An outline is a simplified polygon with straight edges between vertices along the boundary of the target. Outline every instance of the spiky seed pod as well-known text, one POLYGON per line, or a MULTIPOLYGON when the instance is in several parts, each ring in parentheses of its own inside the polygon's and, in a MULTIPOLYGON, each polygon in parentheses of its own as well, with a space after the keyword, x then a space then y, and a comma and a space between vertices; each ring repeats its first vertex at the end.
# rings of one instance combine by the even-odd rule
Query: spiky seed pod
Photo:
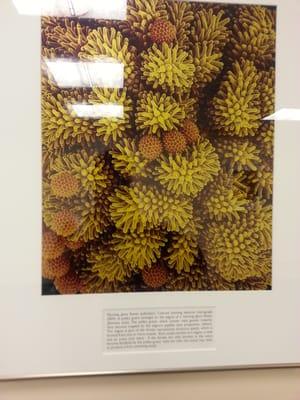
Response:
POLYGON ((88 101, 95 105, 107 105, 122 106, 122 116, 105 116, 94 121, 94 125, 96 129, 96 135, 101 138, 106 145, 116 142, 119 139, 125 136, 127 129, 131 128, 130 120, 132 111, 132 101, 128 95, 126 89, 106 89, 94 87, 88 101))
POLYGON ((257 199, 249 204, 248 208, 247 217, 247 222, 252 230, 254 235, 258 241, 260 245, 260 249, 263 251, 269 251, 272 247, 272 206, 266 203, 266 201, 257 199))
POLYGON ((51 176, 51 180, 50 184, 51 190, 54 196, 59 197, 65 198, 69 198, 77 194, 79 190, 79 182, 77 179, 71 172, 67 171, 61 171, 51 176))
POLYGON ((185 120, 181 129, 181 132, 184 136, 186 140, 187 144, 192 144, 197 142, 200 138, 200 132, 198 126, 192 120, 186 119, 188 120, 185 120))
POLYGON ((219 158, 224 168, 231 172, 250 171, 256 171, 261 161, 260 156, 260 151, 254 143, 247 139, 240 140, 238 139, 233 140, 222 138, 218 138, 215 142, 215 147, 219 155, 219 158))
POLYGON ((214 48, 219 51, 223 49, 227 43, 229 39, 229 30, 227 26, 230 21, 229 18, 225 18, 223 10, 215 13, 213 9, 202 9, 197 12, 195 16, 195 21, 191 31, 193 41, 201 43, 206 42, 214 42, 214 48))
POLYGON ((43 233, 42 247, 43 251, 43 257, 48 260, 51 260, 61 256, 63 253, 65 249, 64 241, 53 232, 49 230, 48 230, 43 233))
POLYGON ((71 211, 66 209, 56 212, 52 217, 51 226, 50 226, 53 231, 58 235, 65 237, 67 237, 71 235, 77 230, 79 226, 79 222, 76 215, 71 211))
POLYGON ((266 290, 270 289, 268 283, 264 277, 251 277, 244 280, 235 282, 235 289, 239 291, 241 290, 245 291, 260 290, 266 290))
POLYGON ((160 88, 165 91, 169 91, 171 93, 178 91, 182 91, 184 92, 189 91, 193 83, 195 68, 191 54, 179 48, 178 45, 169 45, 164 42, 160 48, 155 44, 142 54, 143 61, 142 68, 143 77, 146 81, 146 83, 150 85, 155 89, 160 88))
POLYGON ((144 135, 140 140, 138 146, 139 150, 143 157, 144 157, 148 160, 152 161, 156 159, 161 155, 162 151, 162 145, 160 139, 157 137, 149 135, 144 135))
POLYGON ((170 291, 195 291, 210 290, 210 284, 206 270, 202 265, 193 265, 189 272, 182 271, 180 274, 176 273, 172 274, 169 280, 166 284, 166 289, 170 291))
POLYGON ((247 59, 253 61, 256 66, 266 68, 274 61, 276 32, 275 31, 275 21, 273 13, 269 8, 260 6, 244 6, 239 8, 239 11, 233 25, 233 33, 230 45, 232 57, 234 59, 247 59))
POLYGON ((246 177, 246 182, 253 187, 253 193, 261 198, 265 198, 269 199, 272 197, 273 189, 273 172, 271 167, 266 163, 262 163, 259 167, 257 171, 254 171, 247 176, 246 177))
POLYGON ((95 141, 96 135, 94 121, 86 117, 80 118, 76 115, 75 111, 70 108, 71 103, 79 103, 83 104, 87 103, 88 98, 86 92, 82 91, 74 91, 68 96, 66 91, 55 95, 48 94, 42 98, 42 125, 43 143, 49 152, 61 149, 77 144, 84 144, 89 145, 95 141))
POLYGON ((213 40, 209 42, 201 42, 195 43, 195 46, 193 48, 193 56, 195 67, 195 71, 194 84, 196 89, 201 89, 214 80, 219 74, 222 70, 224 65, 222 61, 222 53, 215 49, 213 40))
POLYGON ((142 273, 142 277, 143 281, 147 286, 151 288, 156 289, 160 288, 166 284, 168 280, 168 271, 166 267, 164 265, 160 264, 156 264, 149 268, 147 268, 143 269, 142 273))
POLYGON ((260 84, 261 86, 261 100, 262 116, 263 118, 268 116, 274 113, 275 109, 275 68, 271 68, 267 71, 262 71, 261 74, 260 84))
POLYGON ((132 270, 129 266, 124 263, 122 259, 119 258, 117 254, 113 251, 106 245, 100 245, 99 248, 93 249, 87 257, 88 261, 90 265, 86 270, 90 275, 94 276, 98 276, 100 279, 110 281, 108 282, 119 281, 123 281, 131 276, 132 270))
POLYGON ((68 258, 64 255, 63 255, 59 257, 51 260, 44 259, 43 261, 42 270, 42 276, 47 279, 52 280, 56 278, 60 278, 65 275, 67 274, 70 269, 70 262, 68 258))
POLYGON ((235 178, 229 175, 220 174, 217 178, 202 191, 198 199, 201 209, 206 217, 212 221, 234 221, 238 219, 247 212, 248 201, 246 197, 246 193, 241 190, 236 181, 235 178))
MULTIPOLYGON (((74 154, 73 161, 73 170, 76 176, 80 181, 82 188, 88 192, 95 194, 101 194, 111 183, 112 177, 107 167, 103 158, 96 153, 92 154, 88 154, 84 151, 81 151, 81 153, 74 154)), ((71 160, 71 155, 66 156, 71 160)))
POLYGON ((169 290, 200 291, 209 291, 213 290, 226 291, 235 289, 234 283, 231 283, 227 281, 219 274, 213 269, 207 267, 206 263, 200 257, 200 261, 193 265, 188 272, 183 271, 179 274, 174 274, 173 276, 166 285, 166 288, 169 290))
POLYGON ((65 275, 61 277, 54 280, 54 285, 57 290, 60 294, 75 294, 80 292, 81 286, 81 282, 78 275, 73 271, 71 270, 65 275))
POLYGON ((192 206, 189 200, 172 196, 163 191, 161 192, 154 188, 150 188, 138 184, 131 187, 122 186, 116 189, 114 194, 110 198, 111 203, 110 210, 111 217, 114 222, 117 229, 121 229, 124 233, 131 232, 136 232, 138 233, 158 227, 162 226, 168 231, 178 231, 186 226, 192 217, 192 206))
POLYGON ((173 235, 171 243, 167 251, 167 255, 164 257, 170 268, 175 268, 178 273, 190 271, 191 267, 194 263, 199 251, 199 218, 196 218, 188 224, 182 231, 173 235))
MULTIPOLYGON (((103 157, 94 152, 87 152, 85 149, 77 152, 67 154, 55 158, 51 163, 49 174, 51 182, 50 185, 53 194, 57 196, 57 195, 53 190, 53 178, 60 177, 60 174, 68 176, 71 175, 73 179, 76 179, 78 191, 80 187, 81 192, 87 192, 93 196, 96 194, 102 194, 105 189, 111 184, 112 177, 106 165, 103 157)), ((63 197, 62 195, 57 197, 63 197)))
POLYGON ((171 43, 175 40, 176 36, 176 29, 175 27, 170 21, 161 19, 157 19, 153 21, 153 22, 150 29, 150 37, 152 42, 155 43, 159 44, 166 43, 170 44, 171 43))
POLYGON ((268 35, 273 36, 276 23, 275 16, 272 7, 261 6, 257 6, 241 6, 238 11, 238 19, 242 26, 248 29, 252 28, 254 31, 263 33, 268 35))
POLYGON ((233 30, 234 34, 231 39, 231 46, 230 57, 232 60, 238 60, 247 59, 255 63, 258 68, 265 68, 272 62, 273 58, 273 44, 270 45, 269 41, 268 36, 262 34, 258 34, 254 31, 249 31, 251 32, 241 30, 241 28, 235 25, 233 30))
POLYGON ((117 231, 113 234, 113 238, 111 243, 111 247, 123 261, 124 263, 128 265, 133 269, 142 269, 146 267, 149 267, 159 259, 161 254, 161 251, 167 241, 164 233, 159 230, 152 230, 150 231, 146 231, 139 233, 125 233, 122 231, 117 231))
POLYGON ((44 31, 44 42, 47 47, 54 47, 59 54, 66 57, 76 57, 81 49, 87 42, 87 38, 89 33, 90 33, 91 29, 86 26, 82 26, 79 22, 75 22, 75 21, 68 18, 64 18, 61 25, 55 25, 52 29, 44 31))
POLYGON ((260 126, 261 116, 259 100, 260 96, 259 87, 259 75, 253 63, 249 61, 242 61, 241 63, 235 62, 231 71, 229 71, 224 81, 223 81, 217 94, 212 101, 212 119, 214 127, 220 134, 243 137, 256 135, 260 126))
POLYGON ((138 100, 136 118, 137 129, 146 133, 155 134, 159 135, 163 131, 168 131, 180 127, 185 117, 185 112, 180 105, 174 98, 163 93, 164 94, 149 92, 143 92, 138 100))
POLYGON ((260 248, 258 240, 253 235, 253 230, 249 228, 246 217, 240 219, 238 223, 233 222, 225 223, 213 222, 207 225, 207 229, 202 236, 202 249, 206 262, 213 268, 226 280, 230 282, 234 282, 246 279, 250 277, 262 275, 259 269, 259 263, 258 256, 260 248))
POLYGON ((207 272, 209 283, 210 290, 226 291, 231 290, 235 290, 235 284, 224 279, 221 274, 217 272, 214 268, 209 267, 208 265, 206 271, 207 272))
POLYGON ((101 279, 96 270, 95 274, 88 270, 85 270, 81 275, 81 280, 82 284, 80 292, 84 294, 105 293, 131 292, 134 291, 134 288, 124 282, 116 281, 110 281, 107 279, 101 279))
POLYGON ((181 195, 182 194, 195 197, 218 173, 220 168, 218 157, 211 143, 206 139, 201 139, 193 146, 192 151, 189 155, 183 156, 178 155, 174 156, 162 157, 161 161, 154 171, 155 179, 161 183, 166 189, 177 195, 181 195))
POLYGON ((163 224, 162 225, 163 229, 165 229, 169 232, 177 232, 185 228, 190 221, 192 217, 193 210, 191 200, 182 197, 178 197, 170 196, 167 192, 162 191, 161 196, 159 200, 159 206, 161 211, 163 224))
POLYGON ((261 150, 261 153, 268 157, 270 159, 274 158, 273 157, 274 141, 274 122, 270 121, 264 121, 261 126, 259 133, 259 135, 257 135, 255 139, 256 139, 257 143, 261 150))
POLYGON ((130 45, 128 38, 124 38, 121 32, 116 31, 116 29, 103 27, 104 28, 99 28, 90 32, 87 38, 87 42, 81 49, 79 53, 79 58, 83 60, 94 61, 108 60, 107 58, 113 59, 118 62, 124 64, 124 77, 127 87, 129 88, 134 84, 136 76, 136 48, 130 45))
POLYGON ((197 257, 199 249, 197 239, 191 236, 179 234, 174 237, 170 246, 168 250, 169 252, 168 257, 167 255, 166 260, 171 268, 175 267, 178 273, 182 271, 189 271, 191 266, 193 265, 196 257, 197 257))
POLYGON ((165 8, 165 2, 162 0, 129 0, 127 6, 127 20, 129 25, 129 29, 125 29, 125 33, 133 35, 139 40, 140 44, 145 46, 150 39, 151 25, 156 20, 167 20, 167 14, 165 8))
POLYGON ((190 43, 189 39, 190 35, 191 24, 194 19, 194 17, 191 4, 186 2, 176 2, 172 1, 170 2, 166 2, 166 6, 168 14, 169 20, 175 27, 176 41, 177 45, 178 43, 179 48, 186 49, 188 48, 190 43))
POLYGON ((87 242, 93 240, 99 237, 111 224, 111 220, 109 214, 109 209, 110 203, 108 199, 109 191, 105 191, 101 196, 97 195, 97 194, 93 197, 84 197, 77 200, 74 204, 73 209, 78 217, 80 224, 77 229, 69 238, 70 240, 75 241, 84 240, 82 241, 87 242))
POLYGON ((262 271, 262 275, 259 277, 251 277, 244 280, 238 281, 235 284, 235 290, 269 290, 272 285, 272 273, 271 275, 272 267, 272 253, 270 249, 266 251, 262 251, 259 255, 259 259, 260 269, 262 271))
POLYGON ((184 135, 181 133, 177 131, 173 130, 173 131, 166 132, 163 136, 163 142, 164 148, 166 152, 173 155, 177 154, 181 154, 185 151, 187 147, 187 143, 184 135))
POLYGON ((234 34, 231 41, 232 53, 231 59, 242 59, 246 58, 254 62, 258 68, 267 68, 273 62, 274 58, 273 52, 274 50, 273 43, 270 43, 268 35, 257 33, 252 30, 248 31, 246 30, 242 30, 237 26, 235 25, 233 30, 234 34))
POLYGON ((143 177, 147 177, 147 167, 148 161, 143 158, 143 154, 138 149, 138 147, 134 139, 124 139, 122 143, 117 143, 114 148, 110 153, 112 156, 112 163, 116 171, 120 172, 123 175, 129 177, 137 177, 135 176, 143 177))

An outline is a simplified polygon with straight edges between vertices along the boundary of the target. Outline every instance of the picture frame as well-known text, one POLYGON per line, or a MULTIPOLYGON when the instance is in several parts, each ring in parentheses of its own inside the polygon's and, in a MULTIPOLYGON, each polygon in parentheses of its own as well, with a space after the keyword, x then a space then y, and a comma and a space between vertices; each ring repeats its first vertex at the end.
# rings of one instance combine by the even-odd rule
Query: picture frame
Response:
MULTIPOLYGON (((0 229, 3 248, 0 257, 2 275, 0 295, 3 323, 0 335, 1 379, 55 376, 129 373, 159 371, 265 367, 282 366, 299 366, 300 358, 299 346, 300 328, 298 321, 300 273, 298 247, 300 213, 299 208, 300 192, 295 184, 300 166, 298 151, 300 139, 298 122, 275 121, 272 251, 272 284, 261 290, 177 290, 144 290, 140 280, 133 291, 118 290, 107 293, 83 292, 79 294, 51 295, 61 287, 50 280, 41 285, 43 245, 42 240, 45 187, 42 183, 41 170, 45 164, 41 141, 41 127, 45 121, 40 107, 44 95, 41 80, 41 32, 41 11, 16 1, 4 0, 0 7, 2 20, 3 54, 0 77, 2 90, 1 105, 2 122, 0 154, 2 191, 2 221, 0 229)), ((296 50, 299 31, 297 16, 300 7, 295 0, 259 1, 220 1, 216 2, 206 1, 181 3, 203 5, 217 13, 226 6, 251 6, 276 7, 276 79, 275 110, 298 107, 299 84, 297 79, 300 62, 300 57, 296 50)), ((119 19, 127 15, 127 3, 114 0, 119 19)), ((85 19, 102 19, 103 9, 96 14, 84 9, 85 19)), ((113 8, 113 1, 104 14, 109 26, 113 8)), ((69 8, 64 6, 60 18, 65 18, 69 8)), ((51 19, 58 16, 50 14, 51 19)), ((142 257, 142 248, 138 256, 142 257)))

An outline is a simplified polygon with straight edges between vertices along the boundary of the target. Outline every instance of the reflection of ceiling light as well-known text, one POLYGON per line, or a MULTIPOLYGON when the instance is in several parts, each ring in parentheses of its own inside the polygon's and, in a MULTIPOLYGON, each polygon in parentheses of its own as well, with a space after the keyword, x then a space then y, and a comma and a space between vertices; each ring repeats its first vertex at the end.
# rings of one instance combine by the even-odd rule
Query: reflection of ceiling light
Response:
POLYGON ((288 108, 284 108, 279 110, 273 114, 268 116, 264 118, 264 120, 285 121, 300 121, 300 109, 288 108))
POLYGON ((55 16, 59 17, 74 16, 80 16, 86 14, 90 8, 86 0, 12 0, 15 6, 20 14, 31 15, 36 15, 55 16))
POLYGON ((76 113, 77 116, 81 118, 91 118, 95 119, 102 118, 123 118, 124 112, 124 108, 122 105, 114 104, 99 104, 95 105, 81 104, 69 104, 69 108, 76 113))
POLYGON ((112 0, 108 1, 100 0, 89 0, 91 11, 87 14, 92 18, 106 19, 113 20, 126 20, 127 16, 127 0, 112 0))
POLYGON ((111 59, 106 59, 105 61, 91 62, 74 62, 63 60, 59 60, 45 60, 48 70, 53 77, 57 85, 57 86, 66 88, 69 87, 93 87, 91 86, 106 88, 122 88, 124 83, 124 65, 111 59))
POLYGON ((50 16, 65 17, 80 16, 88 18, 94 18, 122 20, 126 20, 127 0, 113 0, 109 1, 99 0, 12 0, 18 12, 25 15, 37 15, 50 16))
POLYGON ((45 15, 51 15, 54 10, 56 0, 46 0, 42 2, 43 1, 37 0, 12 0, 18 12, 19 13, 23 15, 44 15, 44 10, 48 10, 47 14, 45 15))

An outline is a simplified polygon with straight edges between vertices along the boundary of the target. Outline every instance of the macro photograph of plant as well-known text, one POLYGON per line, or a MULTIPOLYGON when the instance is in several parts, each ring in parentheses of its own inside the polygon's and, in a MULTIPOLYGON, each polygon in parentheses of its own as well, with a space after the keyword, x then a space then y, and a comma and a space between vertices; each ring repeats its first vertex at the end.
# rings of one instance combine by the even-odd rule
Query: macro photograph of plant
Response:
POLYGON ((270 290, 272 286, 272 206, 274 123, 263 119, 275 111, 276 7, 220 3, 161 0, 127 0, 127 19, 119 20, 84 17, 41 17, 41 89, 43 185, 42 295, 83 294, 159 291, 209 291, 270 290), (71 66, 79 67, 84 83, 80 85, 72 84, 71 66), (70 85, 61 85, 58 76, 69 79, 70 85), (121 79, 113 79, 118 70, 122 72, 121 79))

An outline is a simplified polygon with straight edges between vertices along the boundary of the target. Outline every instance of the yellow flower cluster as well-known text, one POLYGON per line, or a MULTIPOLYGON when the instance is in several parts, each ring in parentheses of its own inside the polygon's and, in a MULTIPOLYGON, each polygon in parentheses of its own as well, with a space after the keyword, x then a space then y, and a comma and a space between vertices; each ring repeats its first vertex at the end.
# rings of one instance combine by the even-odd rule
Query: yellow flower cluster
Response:
POLYGON ((87 42, 87 38, 91 30, 88 26, 83 26, 78 22, 66 18, 62 20, 62 24, 54 24, 44 31, 45 41, 48 48, 54 47, 58 53, 66 57, 68 56, 71 57, 78 54, 81 49, 87 42))
POLYGON ((150 267, 154 263, 161 257, 161 250, 167 241, 163 232, 159 230, 151 230, 149 231, 144 231, 140 233, 125 233, 121 231, 113 233, 112 247, 113 251, 128 265, 133 269, 137 268, 142 269, 146 266, 150 267))
POLYGON ((188 49, 190 46, 189 39, 191 27, 192 23, 194 19, 193 10, 191 4, 187 2, 168 1, 166 4, 169 20, 175 28, 176 32, 176 41, 179 47, 183 49, 188 49))
POLYGON ((116 107, 121 107, 122 112, 121 115, 113 116, 104 116, 94 121, 94 125, 96 133, 96 136, 100 137, 106 145, 112 142, 117 142, 118 139, 123 138, 126 134, 126 130, 130 129, 130 119, 132 111, 132 101, 127 94, 126 89, 102 89, 95 87, 89 98, 89 103, 96 105, 106 105, 116 107))
POLYGON ((203 41, 205 42, 199 42, 195 44, 194 53, 195 75, 195 85, 200 88, 213 81, 218 75, 221 71, 223 67, 222 56, 222 52, 216 51, 214 42, 210 41, 210 42, 203 41))
POLYGON ((220 168, 218 157, 211 143, 207 139, 203 139, 193 146, 191 153, 187 156, 177 154, 162 158, 154 173, 156 180, 160 182, 163 187, 177 195, 183 194, 195 197, 218 173, 220 168))
POLYGON ((260 92, 259 91, 259 75, 256 68, 252 62, 248 61, 242 61, 241 63, 235 62, 231 71, 229 71, 226 78, 222 83, 218 92, 213 101, 211 114, 215 128, 222 134, 235 135, 242 137, 256 135, 260 126, 261 114, 259 103, 260 92))
POLYGON ((217 140, 215 144, 221 163, 226 167, 232 172, 251 171, 256 171, 261 161, 260 156, 260 151, 256 145, 247 139, 243 140, 237 139, 234 141, 227 139, 222 138, 217 140))
POLYGON ((197 257, 199 252, 199 233, 201 229, 203 229, 200 218, 193 214, 193 221, 190 222, 186 228, 177 233, 173 235, 171 244, 168 250, 167 256, 165 258, 170 268, 175 268, 179 275, 182 271, 189 272, 197 257))
POLYGON ((144 92, 138 101, 136 117, 136 122, 138 125, 138 129, 142 130, 147 133, 155 134, 159 135, 163 131, 169 131, 180 126, 185 118, 185 112, 183 108, 172 96, 167 96, 164 92, 163 94, 150 92, 144 92))
POLYGON ((131 268, 124 263, 113 250, 108 247, 110 246, 104 246, 102 245, 95 249, 92 249, 91 253, 88 256, 88 262, 91 264, 88 270, 90 274, 98 277, 102 280, 106 280, 110 282, 119 281, 123 281, 127 278, 131 276, 132 272, 131 268))
POLYGON ((207 43, 212 42, 217 49, 222 50, 229 40, 229 30, 227 26, 230 22, 229 18, 226 18, 223 9, 216 14, 212 8, 207 9, 203 8, 198 11, 195 16, 195 21, 194 25, 192 29, 192 39, 196 42, 202 43, 207 42, 207 43))
POLYGON ((71 109, 72 103, 81 102, 84 104, 88 102, 87 93, 77 91, 74 93, 64 95, 60 93, 56 95, 44 95, 42 99, 42 126, 43 144, 49 151, 58 150, 67 146, 71 146, 80 143, 85 143, 88 145, 95 142, 96 135, 94 121, 92 121, 88 118, 78 118, 74 110, 71 109))
POLYGON ((275 29, 275 14, 273 9, 261 6, 244 6, 239 9, 236 18, 234 19, 233 32, 231 40, 231 51, 232 59, 247 59, 254 62, 259 67, 267 68, 274 62, 275 48, 275 40, 276 36, 275 29))
POLYGON ((210 224, 203 238, 203 245, 202 249, 207 262, 217 270, 225 280, 232 282, 246 279, 253 276, 261 276, 258 256, 259 252, 259 242, 253 235, 249 229, 246 218, 241 218, 238 223, 221 223, 214 222, 210 224))
POLYGON ((139 232, 159 227, 164 227, 169 231, 178 231, 185 228, 192 218, 192 205, 190 200, 182 197, 175 198, 170 192, 160 191, 154 188, 137 184, 130 187, 125 186, 117 188, 114 193, 110 198, 111 204, 110 211, 111 217, 118 229, 122 229, 124 233, 131 232, 139 232))
POLYGON ((147 83, 151 85, 154 89, 161 88, 172 93, 176 91, 187 91, 192 87, 195 68, 192 57, 189 53, 178 48, 179 45, 171 46, 163 42, 161 51, 155 43, 147 52, 142 55, 144 61, 142 69, 144 79, 145 77, 147 83))
POLYGON ((135 79, 135 73, 136 63, 135 65, 136 50, 134 46, 130 46, 128 38, 124 38, 121 32, 117 32, 114 28, 108 28, 104 27, 96 30, 92 30, 87 37, 87 42, 81 49, 79 53, 79 59, 85 60, 97 62, 97 61, 110 62, 117 62, 124 65, 124 77, 127 81, 129 85, 133 83, 135 79))
POLYGON ((112 163, 116 171, 120 172, 123 175, 129 177, 137 177, 135 176, 146 177, 147 175, 147 170, 148 160, 143 158, 141 153, 138 149, 138 147, 134 139, 124 139, 124 141, 116 144, 114 149, 111 151, 112 159, 112 163))
POLYGON ((238 220, 240 216, 246 212, 249 201, 244 191, 242 191, 237 182, 232 176, 226 176, 225 174, 219 176, 213 183, 209 184, 205 191, 199 198, 199 204, 204 215, 212 221, 221 221, 226 220, 230 221, 234 220, 238 220))

